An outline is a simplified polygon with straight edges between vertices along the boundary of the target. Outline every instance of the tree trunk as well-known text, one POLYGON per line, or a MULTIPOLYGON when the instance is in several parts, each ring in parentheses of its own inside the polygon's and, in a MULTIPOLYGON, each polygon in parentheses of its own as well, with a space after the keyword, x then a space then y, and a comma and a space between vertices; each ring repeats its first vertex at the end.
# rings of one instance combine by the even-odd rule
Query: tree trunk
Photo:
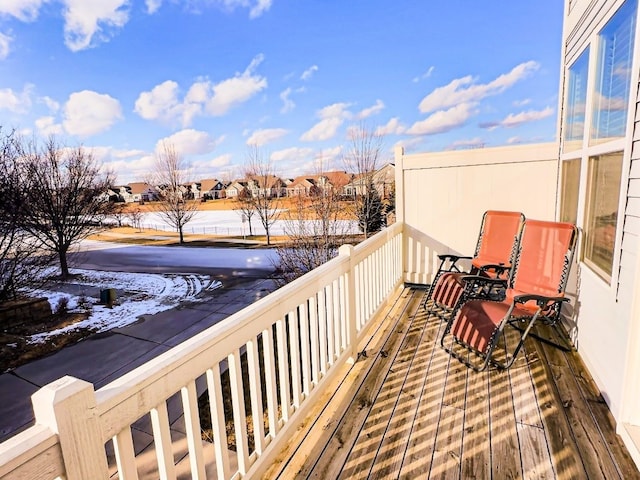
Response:
POLYGON ((67 259, 67 249, 65 248, 60 248, 58 252, 61 272, 61 277, 63 278, 67 278, 70 274, 67 259))
POLYGON ((184 243, 184 240, 183 229, 181 225, 178 230, 179 232, 179 243, 182 244, 184 243))

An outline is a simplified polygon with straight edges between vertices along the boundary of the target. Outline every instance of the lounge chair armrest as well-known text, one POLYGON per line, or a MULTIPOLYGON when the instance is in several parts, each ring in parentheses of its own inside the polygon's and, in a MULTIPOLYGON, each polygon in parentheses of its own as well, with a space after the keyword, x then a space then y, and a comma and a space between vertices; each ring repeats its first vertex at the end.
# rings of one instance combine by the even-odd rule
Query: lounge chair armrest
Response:
POLYGON ((473 258, 474 257, 468 256, 463 256, 452 254, 441 254, 437 257, 441 260, 449 260, 453 262, 455 262, 459 260, 469 260, 473 258))
POLYGON ((570 299, 566 297, 549 297, 541 295, 531 294, 523 294, 514 297, 514 302, 521 303, 525 303, 529 301, 535 301, 540 308, 544 308, 553 304, 557 303, 566 302, 570 302, 570 299))
POLYGON ((507 287, 507 281, 504 279, 496 278, 492 278, 484 276, 478 275, 466 275, 461 277, 461 280, 466 283, 472 283, 488 285, 507 287))
POLYGON ((499 275, 500 275, 507 271, 511 268, 511 264, 500 263, 498 264, 487 264, 483 265, 480 267, 480 271, 485 272, 490 271, 494 271, 499 275))

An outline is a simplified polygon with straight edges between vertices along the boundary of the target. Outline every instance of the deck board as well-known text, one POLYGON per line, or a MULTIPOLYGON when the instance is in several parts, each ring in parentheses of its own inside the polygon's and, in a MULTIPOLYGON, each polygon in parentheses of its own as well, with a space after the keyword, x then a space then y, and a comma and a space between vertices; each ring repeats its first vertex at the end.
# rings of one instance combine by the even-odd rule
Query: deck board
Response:
MULTIPOLYGON (((321 442, 313 436, 314 444, 300 449, 297 457, 288 463, 298 466, 295 471, 279 469, 279 478, 413 479, 418 478, 449 479, 487 478, 566 479, 582 478, 640 479, 640 474, 616 432, 613 418, 577 352, 566 353, 530 338, 512 368, 507 372, 491 369, 487 372, 476 373, 448 355, 438 344, 444 323, 435 317, 427 318, 425 310, 420 305, 426 293, 421 289, 405 289, 402 299, 406 308, 394 307, 403 317, 385 343, 386 355, 377 355, 369 370, 371 377, 361 382, 360 390, 341 411, 341 416, 328 422, 335 427, 321 442), (307 459, 310 450, 320 453, 307 459)), ((545 336, 554 333, 543 329, 545 336)))

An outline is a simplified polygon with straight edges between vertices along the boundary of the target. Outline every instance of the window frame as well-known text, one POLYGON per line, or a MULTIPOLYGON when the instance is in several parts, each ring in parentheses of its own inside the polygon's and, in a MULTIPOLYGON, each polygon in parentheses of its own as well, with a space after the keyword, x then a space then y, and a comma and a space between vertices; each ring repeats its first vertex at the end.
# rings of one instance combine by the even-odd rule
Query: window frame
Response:
MULTIPOLYGON (((625 131, 623 136, 598 143, 590 144, 592 120, 594 109, 595 84, 597 76, 599 44, 599 38, 603 29, 621 8, 626 0, 618 0, 600 20, 588 36, 581 38, 578 44, 572 45, 570 49, 565 46, 563 67, 562 88, 563 96, 559 103, 564 112, 567 107, 569 82, 569 69, 588 48, 587 87, 587 95, 582 146, 577 149, 565 151, 564 130, 567 124, 562 116, 558 119, 560 130, 559 142, 558 189, 558 199, 556 207, 557 219, 561 214, 561 200, 563 196, 562 161, 580 160, 580 177, 578 191, 577 225, 582 232, 586 224, 587 186, 589 170, 588 166, 590 157, 617 152, 623 152, 617 215, 611 276, 603 278, 602 274, 588 262, 583 262, 584 238, 580 238, 576 257, 585 268, 617 294, 617 287, 620 274, 620 265, 625 208, 628 189, 632 144, 632 135, 636 114, 636 104, 639 100, 637 79, 640 54, 640 34, 635 33, 633 45, 631 72, 631 87, 627 104, 625 131)), ((635 21, 637 26, 640 16, 640 1, 636 0, 635 21)))

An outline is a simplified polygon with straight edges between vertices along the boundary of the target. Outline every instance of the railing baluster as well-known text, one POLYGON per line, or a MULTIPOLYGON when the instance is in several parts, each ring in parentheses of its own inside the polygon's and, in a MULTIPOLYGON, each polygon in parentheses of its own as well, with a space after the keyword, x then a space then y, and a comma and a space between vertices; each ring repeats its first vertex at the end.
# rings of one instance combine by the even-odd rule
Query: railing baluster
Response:
POLYGON ((287 351, 288 353, 286 335, 286 319, 279 319, 276 323, 278 360, 280 388, 281 410, 282 419, 285 423, 288 421, 290 413, 291 398, 290 393, 290 372, 287 351))
POLYGON ((300 332, 301 357, 302 391, 304 396, 303 399, 309 396, 311 388, 311 378, 310 374, 311 370, 310 349, 309 312, 307 306, 308 299, 298 307, 300 332))
POLYGON ((345 293, 345 275, 341 275, 336 285, 337 289, 337 294, 334 298, 334 300, 338 300, 336 307, 338 312, 337 318, 339 323, 339 333, 340 331, 339 339, 340 341, 338 351, 341 354, 346 349, 347 343, 347 301, 345 293))
POLYGON ((329 327, 326 302, 326 287, 319 289, 317 305, 318 315, 319 337, 319 368, 320 376, 323 377, 327 371, 328 358, 330 358, 329 347, 331 340, 329 333, 329 327))
POLYGON ((172 449, 172 444, 167 406, 166 401, 162 401, 161 403, 150 411, 155 448, 158 465, 159 475, 161 480, 172 480, 176 478, 174 459, 172 449))
POLYGON ((135 454, 131 430, 130 426, 127 426, 112 438, 118 473, 120 480, 138 480, 138 475, 137 471, 135 454))
POLYGON ((310 334, 311 356, 311 362, 310 366, 312 387, 313 386, 317 385, 319 380, 319 348, 318 321, 318 311, 317 307, 316 294, 309 299, 309 314, 310 334))
POLYGON ((191 380, 186 386, 181 389, 181 393, 189 454, 189 458, 192 476, 193 480, 206 478, 200 424, 200 420, 198 408, 198 398, 195 380, 191 380))
POLYGON ((331 283, 331 302, 329 306, 332 310, 334 331, 334 344, 335 360, 341 355, 342 334, 342 321, 340 316, 342 310, 340 294, 340 276, 331 283))
POLYGON ((266 397, 267 395, 267 408, 269 424, 269 435, 273 440, 279 430, 279 425, 277 411, 277 384, 276 380, 275 345, 272 328, 264 329, 262 334, 264 358, 266 397))
POLYGON ((226 421, 224 411, 220 370, 219 365, 217 364, 212 368, 207 370, 206 375, 211 417, 214 447, 216 459, 216 467, 218 478, 225 479, 230 478, 230 469, 228 443, 226 431, 226 421))
POLYGON ((291 382, 292 396, 294 409, 298 409, 301 403, 301 381, 300 350, 299 321, 297 312, 292 311, 288 313, 289 327, 289 343, 291 363, 290 365, 291 373, 291 382))
POLYGON ((242 374, 240 358, 240 353, 238 349, 228 356, 231 393, 235 436, 236 438, 236 449, 238 465, 238 470, 241 475, 245 475, 249 467, 248 437, 247 437, 245 404, 244 397, 244 390, 242 380, 242 374))
POLYGON ((256 454, 261 455, 263 451, 265 442, 264 425, 263 417, 264 417, 262 398, 262 392, 260 376, 259 355, 258 350, 257 337, 247 343, 247 359, 249 378, 249 382, 254 442, 256 454))

